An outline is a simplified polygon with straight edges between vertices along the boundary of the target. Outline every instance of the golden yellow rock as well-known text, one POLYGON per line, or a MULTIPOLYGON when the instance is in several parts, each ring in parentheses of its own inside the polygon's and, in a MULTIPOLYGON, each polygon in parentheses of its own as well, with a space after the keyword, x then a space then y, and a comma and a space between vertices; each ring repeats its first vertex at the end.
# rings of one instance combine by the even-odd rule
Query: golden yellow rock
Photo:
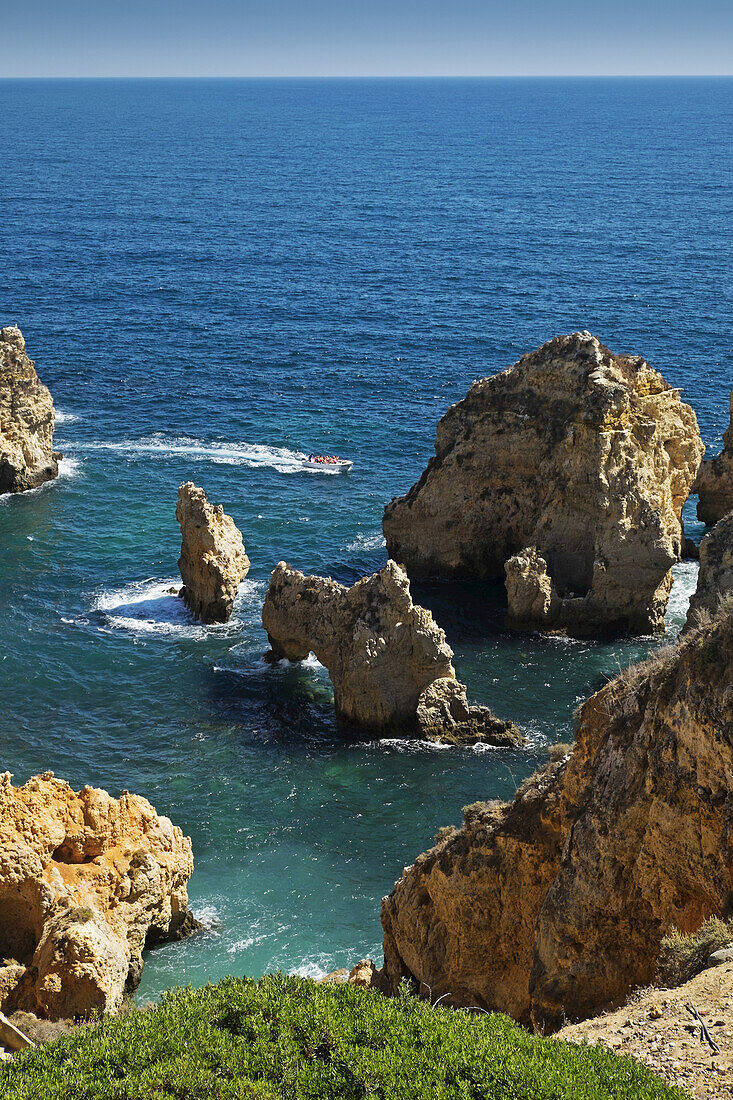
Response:
POLYGON ((118 800, 98 788, 85 787, 77 793, 50 773, 35 777, 19 788, 12 785, 10 772, 0 776, 0 959, 6 962, 0 969, 1 1010, 21 1009, 51 1018, 88 1016, 93 1011, 115 1012, 121 1006, 125 992, 135 988, 141 976, 143 947, 181 937, 197 927, 188 909, 187 883, 193 869, 191 842, 143 798, 124 792, 118 800))
POLYGON ((640 356, 616 356, 586 331, 556 338, 500 373, 473 383, 466 397, 447 411, 438 425, 434 457, 412 490, 388 504, 382 521, 389 554, 414 576, 504 578, 506 568, 510 624, 588 634, 619 630, 645 633, 661 629, 672 580, 669 568, 681 556, 681 513, 704 453, 694 412, 640 356))
POLYGON ((457 682, 445 634, 427 610, 413 603, 405 570, 391 561, 379 572, 347 588, 330 578, 307 576, 281 561, 272 574, 261 617, 276 659, 303 660, 312 651, 330 673, 338 721, 375 734, 392 733, 454 743, 484 740, 496 744, 518 744, 522 736, 512 723, 499 721, 487 707, 468 707, 465 687, 457 682))
POLYGON ((317 980, 319 984, 342 984, 347 982, 349 977, 350 972, 348 968, 340 968, 327 974, 317 980))
POLYGON ((179 487, 176 515, 181 527, 182 543, 179 567, 184 586, 181 594, 186 604, 197 618, 206 623, 226 622, 230 618, 239 585, 249 572, 250 562, 245 551, 241 533, 222 507, 209 505, 204 490, 187 481, 179 487))
POLYGON ((25 340, 16 325, 0 329, 0 493, 19 492, 35 488, 58 475, 58 462, 62 455, 53 450, 54 408, 50 392, 41 382, 25 350, 25 340))
POLYGON ((347 979, 349 983, 364 989, 373 989, 385 993, 389 993, 389 983, 384 974, 375 965, 372 959, 366 958, 356 963, 351 969, 347 979))
POLYGON ((406 870, 383 905, 385 971, 394 990, 404 976, 429 985, 434 999, 447 993, 449 1003, 501 1010, 524 1022, 552 1029, 622 1001, 630 990, 653 980, 661 939, 673 929, 696 931, 709 916, 723 913, 733 890, 733 787, 733 615, 724 612, 709 626, 686 635, 680 644, 623 673, 583 704, 573 754, 549 765, 521 785, 512 804, 478 804, 465 808, 463 828, 450 832, 406 870))

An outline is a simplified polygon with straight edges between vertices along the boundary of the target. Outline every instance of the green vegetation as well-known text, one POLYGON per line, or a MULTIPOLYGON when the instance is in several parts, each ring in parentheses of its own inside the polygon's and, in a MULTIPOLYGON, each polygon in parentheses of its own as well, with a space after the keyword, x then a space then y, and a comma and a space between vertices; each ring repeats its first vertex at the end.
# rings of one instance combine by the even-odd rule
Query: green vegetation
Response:
POLYGON ((398 1100, 622 1100, 682 1100, 682 1094, 668 1087, 636 1063, 597 1048, 570 1045, 533 1036, 505 1017, 431 1006, 406 994, 394 1000, 347 985, 330 986, 276 974, 257 981, 230 979, 201 990, 185 989, 168 994, 157 1009, 137 1012, 79 1029, 50 1045, 27 1052, 0 1068, 0 1096, 5 1100, 301 1100, 326 1098, 398 1100))
POLYGON ((711 917, 695 932, 687 934, 676 931, 662 940, 657 965, 655 985, 672 988, 683 984, 708 967, 709 956, 714 952, 733 943, 733 922, 711 917))

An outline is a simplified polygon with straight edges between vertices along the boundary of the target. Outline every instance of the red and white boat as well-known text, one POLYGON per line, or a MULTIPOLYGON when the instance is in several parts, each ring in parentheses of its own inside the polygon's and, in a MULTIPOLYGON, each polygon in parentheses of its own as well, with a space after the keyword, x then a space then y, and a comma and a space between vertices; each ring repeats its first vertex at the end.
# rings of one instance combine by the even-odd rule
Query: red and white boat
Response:
POLYGON ((311 455, 303 460, 303 467, 310 469, 333 473, 345 473, 350 471, 353 465, 353 461, 341 459, 336 457, 326 456, 315 457, 311 455))

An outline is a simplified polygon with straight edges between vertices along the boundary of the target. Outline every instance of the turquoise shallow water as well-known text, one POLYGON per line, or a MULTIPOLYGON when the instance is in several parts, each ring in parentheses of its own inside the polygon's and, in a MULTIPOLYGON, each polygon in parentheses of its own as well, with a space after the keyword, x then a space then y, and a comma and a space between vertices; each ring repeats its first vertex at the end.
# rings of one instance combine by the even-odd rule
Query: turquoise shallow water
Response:
MULTIPOLYGON (((733 372, 729 317, 731 245, 729 175, 733 81, 0 82, 0 109, 17 143, 0 154, 0 320, 18 322, 59 409, 58 444, 66 455, 59 482, 21 498, 0 500, 0 737, 3 763, 20 781, 49 767, 73 783, 139 791, 192 836, 196 862, 190 897, 208 927, 202 935, 149 953, 139 997, 151 997, 172 984, 284 967, 314 974, 380 951, 379 902, 400 872, 469 801, 511 794, 555 742, 571 738, 573 708, 609 676, 659 642, 648 639, 603 644, 512 636, 503 629, 500 587, 427 585, 415 590, 446 629, 471 696, 522 725, 530 740, 520 753, 349 741, 334 729, 328 678, 317 664, 265 667, 260 611, 269 572, 279 559, 350 582, 385 561, 380 522, 384 501, 410 487, 431 453, 437 419, 476 377, 500 369, 557 332, 589 327, 615 350, 641 352, 695 405, 706 442, 719 448, 733 372), (174 513, 177 485, 188 477, 203 485, 242 527, 252 566, 230 625, 208 629, 195 624, 166 590, 175 581, 179 539, 174 513), (356 461, 349 477, 303 472, 296 455, 312 449, 336 451, 356 461)), ((682 564, 669 615, 670 637, 682 621, 696 567, 682 564)))

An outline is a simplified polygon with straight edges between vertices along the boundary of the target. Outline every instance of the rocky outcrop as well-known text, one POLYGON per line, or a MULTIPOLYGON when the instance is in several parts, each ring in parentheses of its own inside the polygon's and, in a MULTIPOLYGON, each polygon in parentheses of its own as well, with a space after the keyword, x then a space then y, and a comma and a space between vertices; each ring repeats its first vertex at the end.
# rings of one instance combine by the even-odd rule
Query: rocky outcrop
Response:
POLYGON ((681 556, 681 512, 704 452, 694 412, 640 356, 616 356, 586 332, 556 338, 500 373, 474 383, 463 400, 449 409, 438 425, 434 457, 413 489, 387 506, 382 524, 389 554, 415 576, 504 578, 506 562, 511 625, 565 630, 577 634, 622 630, 645 632, 661 629, 671 584, 670 566, 681 556))
POLYGON ((141 979, 143 947, 182 937, 197 926, 188 909, 187 883, 193 869, 190 840, 141 797, 124 792, 119 799, 89 786, 78 792, 49 772, 14 788, 10 773, 0 776, 0 961, 0 1009, 10 1013, 20 1009, 47 1018, 85 1018, 96 1012, 115 1012, 141 979))
POLYGON ((619 1055, 639 1061, 681 1091, 680 1096, 695 1100, 730 1100, 733 1096, 733 1032, 729 1026, 733 992, 733 959, 697 975, 678 988, 665 990, 652 989, 636 994, 623 1009, 563 1028, 556 1036, 558 1040, 607 1047, 619 1055), (705 1022, 713 1047, 695 1022, 691 1006, 705 1022))
POLYGON ((730 396, 730 424, 723 436, 723 450, 717 457, 703 462, 699 470, 696 482, 692 490, 698 494, 697 517, 708 525, 713 525, 733 510, 733 390, 730 396))
POLYGON ((35 488, 58 475, 58 465, 61 455, 53 450, 54 408, 50 392, 40 381, 32 361, 26 353, 24 336, 16 325, 0 329, 0 493, 16 493, 35 488))
POLYGON ((511 804, 487 803, 465 808, 463 827, 443 831, 437 844, 407 869, 383 904, 385 972, 395 990, 403 976, 423 983, 433 999, 449 993, 448 1002, 501 1010, 521 1021, 552 1029, 623 1001, 629 990, 652 981, 662 938, 675 928, 689 933, 730 905, 733 869, 733 618, 725 612, 703 630, 690 633, 681 643, 622 674, 586 702, 580 713, 575 749, 522 784, 511 804))
POLYGON ((180 594, 196 618, 206 623, 226 622, 230 618, 239 585, 249 572, 250 562, 245 551, 241 533, 229 516, 225 514, 221 505, 209 505, 204 490, 187 481, 179 487, 176 517, 181 527, 182 537, 181 555, 178 563, 184 586, 180 594))
POLYGON ((385 994, 390 994, 389 985, 382 971, 378 969, 371 958, 363 958, 356 963, 350 968, 341 968, 326 975, 318 980, 320 984, 343 984, 348 983, 364 989, 372 989, 385 994))
POLYGON ((686 622, 686 630, 696 627, 707 619, 715 616, 726 602, 733 603, 733 512, 717 523, 715 527, 702 540, 699 547, 700 566, 696 591, 691 599, 686 622))
POLYGON ((507 598, 510 618, 514 625, 550 625, 558 622, 561 602, 548 571, 547 562, 534 547, 528 547, 508 560, 505 564, 507 598))
POLYGON ((468 707, 465 687, 457 682, 445 633, 434 621, 429 611, 412 603, 408 579, 403 569, 391 561, 379 572, 347 588, 330 578, 305 575, 281 561, 273 572, 261 616, 275 659, 303 660, 312 652, 328 670, 333 684, 336 713, 339 722, 376 734, 392 733, 457 743, 484 740, 496 744, 518 744, 522 738, 513 724, 498 720, 487 707, 468 707))

